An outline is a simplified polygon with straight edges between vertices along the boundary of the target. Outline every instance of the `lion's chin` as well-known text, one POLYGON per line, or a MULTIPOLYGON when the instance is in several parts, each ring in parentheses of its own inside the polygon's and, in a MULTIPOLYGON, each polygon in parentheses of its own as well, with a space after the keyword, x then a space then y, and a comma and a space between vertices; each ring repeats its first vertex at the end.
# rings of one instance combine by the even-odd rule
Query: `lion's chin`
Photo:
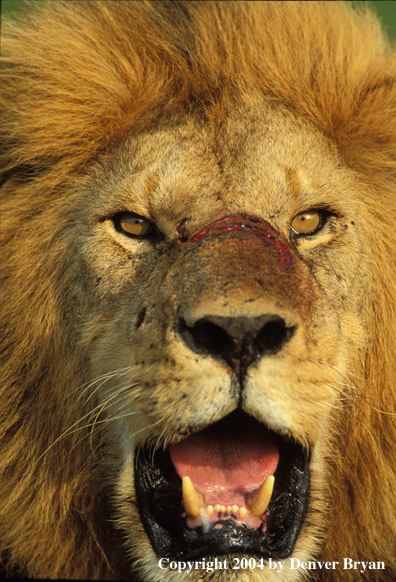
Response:
POLYGON ((265 558, 281 559, 290 555, 306 513, 309 497, 309 454, 303 447, 290 441, 286 441, 243 412, 237 410, 221 420, 163 450, 141 449, 136 457, 136 494, 142 522, 157 556, 174 560, 198 559, 208 556, 235 553, 253 554, 265 558))

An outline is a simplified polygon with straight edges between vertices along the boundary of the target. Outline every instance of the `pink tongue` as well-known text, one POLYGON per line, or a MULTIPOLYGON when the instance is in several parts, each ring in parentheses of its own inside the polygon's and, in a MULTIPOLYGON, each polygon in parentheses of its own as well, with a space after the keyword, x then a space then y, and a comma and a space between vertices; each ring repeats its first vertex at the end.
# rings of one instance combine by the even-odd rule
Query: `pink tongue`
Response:
POLYGON ((235 431, 227 430, 226 434, 209 428, 194 434, 177 444, 169 447, 171 459, 180 477, 189 476, 197 490, 203 493, 208 492, 223 492, 244 493, 257 489, 263 482, 267 476, 275 472, 279 458, 278 446, 274 437, 269 432, 246 425, 242 427, 235 427, 235 431))

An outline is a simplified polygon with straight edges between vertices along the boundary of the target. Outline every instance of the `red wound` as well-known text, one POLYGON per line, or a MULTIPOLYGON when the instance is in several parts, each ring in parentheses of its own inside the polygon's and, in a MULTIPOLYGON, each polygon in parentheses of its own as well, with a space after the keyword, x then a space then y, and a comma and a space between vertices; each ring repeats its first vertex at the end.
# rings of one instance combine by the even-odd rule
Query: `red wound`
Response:
POLYGON ((210 232, 215 231, 219 233, 223 232, 238 231, 252 232, 261 238, 266 242, 273 244, 276 248, 280 255, 280 263, 283 269, 287 269, 291 263, 291 255, 286 245, 277 238, 276 232, 269 223, 256 217, 245 217, 241 215, 226 217, 218 220, 205 227, 190 239, 185 224, 187 220, 183 220, 177 229, 180 242, 187 244, 192 244, 200 241, 206 237, 210 232))

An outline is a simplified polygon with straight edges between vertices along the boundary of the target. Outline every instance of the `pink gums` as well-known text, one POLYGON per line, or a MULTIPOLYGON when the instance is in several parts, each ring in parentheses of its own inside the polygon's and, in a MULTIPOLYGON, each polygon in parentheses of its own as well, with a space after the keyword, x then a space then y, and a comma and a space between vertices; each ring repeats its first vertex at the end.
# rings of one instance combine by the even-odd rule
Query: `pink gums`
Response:
POLYGON ((287 269, 291 263, 291 256, 287 246, 278 239, 275 235, 275 231, 268 222, 255 217, 245 217, 241 215, 226 217, 218 220, 205 227, 190 239, 188 241, 188 233, 185 227, 185 221, 184 219, 177 229, 180 242, 187 244, 195 243, 200 241, 208 235, 212 231, 222 232, 239 231, 251 231, 265 241, 273 244, 280 254, 280 263, 283 269, 287 269))

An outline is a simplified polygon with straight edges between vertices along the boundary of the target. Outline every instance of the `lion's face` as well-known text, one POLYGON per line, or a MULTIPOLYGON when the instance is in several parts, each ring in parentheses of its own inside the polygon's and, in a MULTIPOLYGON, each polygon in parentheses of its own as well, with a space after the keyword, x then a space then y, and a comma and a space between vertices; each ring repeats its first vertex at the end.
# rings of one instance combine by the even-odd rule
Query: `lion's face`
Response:
MULTIPOLYGON (((327 475, 322 453, 331 432, 329 420, 339 406, 343 394, 338 382, 354 363, 351 358, 364 340, 359 293, 365 270, 364 246, 350 176, 324 138, 290 114, 263 100, 251 107, 241 103, 227 111, 226 122, 215 129, 191 112, 125 142, 115 156, 104 157, 85 187, 84 204, 73 210, 78 229, 76 257, 86 265, 85 290, 75 297, 76 311, 84 322, 80 346, 90 354, 89 369, 92 396, 105 420, 104 438, 116 444, 109 463, 117 463, 118 479, 115 487, 123 531, 127 535, 129 551, 134 558, 143 558, 146 579, 162 580, 157 559, 185 560, 237 554, 276 559, 311 556, 327 506, 327 475)), ((256 570, 251 576, 267 580, 267 570, 256 570)), ((295 580, 295 571, 283 580, 295 580)), ((189 576, 199 578, 200 573, 194 570, 189 576)), ((167 580, 171 571, 161 573, 167 580)))
POLYGON ((395 54, 371 11, 343 2, 238 2, 43 0, 2 26, 0 82, 0 206, 1 210, 0 327, 0 573, 34 578, 135 579, 141 581, 300 582, 309 578, 354 582, 360 570, 342 567, 343 558, 370 563, 364 575, 377 582, 396 580, 395 440, 396 327, 396 108, 395 54), (215 559, 229 561, 227 570, 203 567, 215 559), (313 565, 297 569, 291 558, 313 565), (314 565, 338 561, 339 568, 314 565))

